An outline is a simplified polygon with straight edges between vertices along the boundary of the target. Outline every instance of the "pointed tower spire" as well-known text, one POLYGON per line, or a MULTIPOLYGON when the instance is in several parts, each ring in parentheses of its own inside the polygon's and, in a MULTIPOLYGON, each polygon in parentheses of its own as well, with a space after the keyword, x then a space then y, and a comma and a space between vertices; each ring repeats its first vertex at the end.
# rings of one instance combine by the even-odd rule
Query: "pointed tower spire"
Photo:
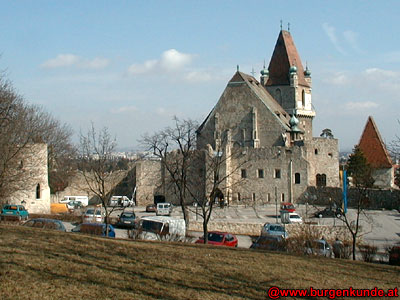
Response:
POLYGON ((268 69, 270 73, 269 78, 267 85, 290 85, 288 74, 289 74, 289 69, 293 66, 297 67, 298 75, 298 84, 306 87, 310 87, 304 77, 304 69, 299 55, 293 40, 289 32, 282 29, 279 35, 268 69))
POLYGON ((360 140, 359 145, 360 148, 364 154, 369 164, 374 168, 392 168, 392 162, 389 155, 385 145, 381 137, 377 127, 372 116, 369 116, 360 140))

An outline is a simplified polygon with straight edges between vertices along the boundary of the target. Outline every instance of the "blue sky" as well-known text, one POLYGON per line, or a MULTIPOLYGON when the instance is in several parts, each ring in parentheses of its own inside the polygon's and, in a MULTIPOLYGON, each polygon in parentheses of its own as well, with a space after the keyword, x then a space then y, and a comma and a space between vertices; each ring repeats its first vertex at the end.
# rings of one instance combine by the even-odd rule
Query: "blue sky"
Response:
POLYGON ((341 150, 350 150, 358 141, 369 115, 373 116, 383 138, 387 144, 400 134, 399 116, 400 100, 400 48, 399 29, 400 1, 142 1, 73 1, 1 1, 0 20, 0 67, 27 101, 42 105, 55 116, 72 127, 76 134, 89 128, 91 120, 98 127, 107 126, 116 137, 120 148, 139 149, 137 140, 146 132, 150 133, 170 125, 173 116, 203 120, 215 104, 239 65, 241 71, 250 74, 253 67, 259 77, 264 58, 268 65, 279 32, 281 18, 285 29, 290 21, 290 29, 304 66, 307 62, 312 72, 313 88, 313 102, 317 115, 314 121, 314 136, 319 136, 323 128, 330 128, 339 141, 341 150))

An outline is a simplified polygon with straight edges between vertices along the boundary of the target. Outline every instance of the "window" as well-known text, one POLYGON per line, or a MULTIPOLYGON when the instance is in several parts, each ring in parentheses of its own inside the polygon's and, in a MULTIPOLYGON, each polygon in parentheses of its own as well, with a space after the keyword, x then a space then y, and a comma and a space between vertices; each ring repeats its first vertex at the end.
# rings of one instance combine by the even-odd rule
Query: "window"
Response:
POLYGON ((241 178, 247 178, 247 174, 246 169, 241 169, 241 178))
POLYGON ((295 173, 295 184, 300 184, 300 173, 295 173))
POLYGON ((241 201, 241 197, 240 193, 237 193, 237 197, 238 201, 241 201))
POLYGON ((278 87, 278 89, 276 89, 276 99, 279 104, 282 105, 282 96, 281 91, 278 87))
POLYGON ((326 175, 324 174, 317 174, 316 177, 316 185, 319 186, 326 186, 326 175))
POLYGON ((271 196, 269 192, 267 195, 267 201, 270 202, 271 200, 271 196))
POLYGON ((40 199, 41 198, 41 194, 40 185, 39 182, 36 187, 36 199, 40 199))
POLYGON ((318 149, 315 149, 314 151, 315 155, 318 155, 318 149))
POLYGON ((333 154, 332 153, 328 153, 328 156, 332 158, 333 156, 333 154))
POLYGON ((262 169, 258 169, 258 178, 264 178, 264 170, 262 169))
POLYGON ((283 192, 281 195, 281 202, 284 202, 285 200, 285 195, 283 192))
POLYGON ((303 88, 302 95, 302 105, 304 109, 305 106, 305 91, 303 88))
POLYGON ((279 169, 275 169, 274 179, 275 178, 280 179, 281 177, 281 170, 279 169))
POLYGON ((256 199, 256 195, 254 192, 252 195, 252 199, 255 203, 256 199))

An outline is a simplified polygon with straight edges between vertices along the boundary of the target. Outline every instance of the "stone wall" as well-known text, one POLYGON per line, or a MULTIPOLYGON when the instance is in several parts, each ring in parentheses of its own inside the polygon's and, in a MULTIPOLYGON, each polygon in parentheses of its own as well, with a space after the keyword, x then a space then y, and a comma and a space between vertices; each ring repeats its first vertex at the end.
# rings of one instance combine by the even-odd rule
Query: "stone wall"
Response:
POLYGON ((163 195, 165 194, 162 189, 162 180, 161 161, 157 160, 143 160, 137 162, 135 166, 136 172, 135 180, 136 186, 136 205, 144 206, 151 203, 154 203, 154 195, 159 194, 163 195))
MULTIPOLYGON (((291 224, 286 224, 285 227, 289 235, 293 237, 302 235, 303 233, 310 232, 316 238, 320 238, 324 237, 327 241, 334 241, 337 237, 341 240, 350 240, 350 236, 346 227, 342 226, 338 226, 334 227, 325 225, 291 224)), ((263 224, 259 223, 241 223, 219 222, 214 222, 210 221, 208 225, 208 231, 218 231, 227 232, 238 235, 260 236, 263 224)), ((194 221, 189 222, 189 230, 194 231, 203 232, 202 222, 194 221)))
POLYGON ((38 144, 27 145, 20 153, 17 159, 18 163, 17 169, 20 174, 18 181, 14 182, 15 186, 14 191, 10 193, 10 195, 4 199, 6 202, 14 204, 23 204, 30 213, 50 213, 50 189, 48 183, 48 175, 47 158, 48 154, 47 149, 47 144, 38 144))

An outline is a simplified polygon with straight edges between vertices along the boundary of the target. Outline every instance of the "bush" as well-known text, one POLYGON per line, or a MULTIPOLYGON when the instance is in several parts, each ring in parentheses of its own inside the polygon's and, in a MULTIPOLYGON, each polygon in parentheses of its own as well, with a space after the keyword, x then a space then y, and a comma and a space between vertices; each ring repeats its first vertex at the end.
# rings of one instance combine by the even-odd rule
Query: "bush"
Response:
POLYGON ((364 262, 372 262, 374 259, 377 252, 377 247, 373 245, 365 244, 360 244, 358 247, 361 253, 364 262))

